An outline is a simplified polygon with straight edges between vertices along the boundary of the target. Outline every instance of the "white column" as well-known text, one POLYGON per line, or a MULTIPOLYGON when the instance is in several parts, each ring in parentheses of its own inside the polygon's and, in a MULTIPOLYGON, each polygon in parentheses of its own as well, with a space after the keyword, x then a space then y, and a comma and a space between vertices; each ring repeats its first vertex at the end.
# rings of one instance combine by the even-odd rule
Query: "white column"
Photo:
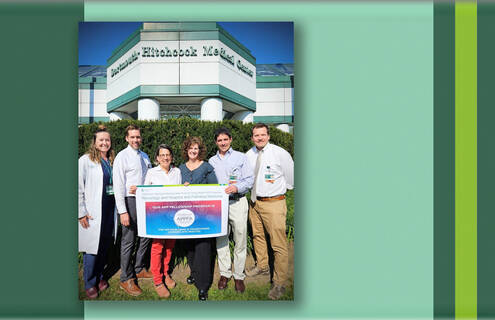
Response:
POLYGON ((223 104, 221 99, 217 98, 207 98, 201 101, 201 120, 217 121, 221 121, 223 117, 223 104))
POLYGON ((110 120, 111 121, 115 121, 125 119, 132 119, 132 117, 128 114, 123 112, 115 111, 110 113, 109 112, 110 120))
POLYGON ((287 124, 280 124, 275 127, 285 132, 289 133, 289 125, 287 124))
POLYGON ((158 101, 154 99, 150 98, 143 98, 138 100, 138 120, 159 120, 160 118, 160 106, 158 101))
POLYGON ((252 123, 254 118, 253 116, 253 112, 249 111, 239 111, 233 115, 232 120, 239 120, 243 122, 244 123, 252 123))

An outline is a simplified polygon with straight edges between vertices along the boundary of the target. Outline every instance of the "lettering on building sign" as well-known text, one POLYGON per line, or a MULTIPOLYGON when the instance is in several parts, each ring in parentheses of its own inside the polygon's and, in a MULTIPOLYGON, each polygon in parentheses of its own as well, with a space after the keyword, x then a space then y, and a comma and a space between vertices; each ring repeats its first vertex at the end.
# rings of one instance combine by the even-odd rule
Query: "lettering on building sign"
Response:
POLYGON ((162 49, 150 47, 142 47, 142 56, 145 57, 166 57, 189 56, 197 56, 197 49, 196 49, 191 46, 190 48, 184 49, 169 49, 167 46, 162 49))
POLYGON ((134 61, 138 59, 139 52, 138 54, 135 50, 128 58, 118 65, 115 69, 111 69, 111 77, 115 76, 117 74, 124 69, 129 65, 133 63, 134 61))
POLYGON ((238 60, 237 63, 237 68, 251 77, 253 76, 253 71, 251 70, 246 66, 242 64, 241 60, 238 60))
MULTIPOLYGON (((111 68, 111 77, 113 77, 132 63, 140 56, 144 58, 177 57, 197 57, 198 55, 197 49, 192 46, 180 49, 172 49, 165 46, 161 48, 155 47, 142 47, 140 51, 135 51, 126 59, 115 68, 111 68)), ((203 56, 219 56, 224 60, 233 66, 235 66, 235 59, 233 54, 231 55, 226 52, 225 48, 218 49, 213 46, 203 46, 203 56)), ((241 60, 237 60, 237 68, 250 77, 253 77, 253 71, 247 66, 243 64, 241 60)))
POLYGON ((220 48, 220 52, 217 48, 213 48, 213 46, 203 46, 203 56, 219 56, 232 65, 234 65, 234 57, 233 55, 229 55, 227 54, 225 49, 224 48, 220 48))

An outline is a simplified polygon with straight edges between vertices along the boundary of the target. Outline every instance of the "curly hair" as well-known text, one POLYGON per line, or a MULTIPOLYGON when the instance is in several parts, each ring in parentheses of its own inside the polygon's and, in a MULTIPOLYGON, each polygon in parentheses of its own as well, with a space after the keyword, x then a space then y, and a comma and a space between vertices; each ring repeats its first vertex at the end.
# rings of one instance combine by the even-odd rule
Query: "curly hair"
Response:
MULTIPOLYGON (((101 132, 105 132, 109 134, 110 136, 110 134, 107 130, 107 128, 103 125, 99 125, 93 136, 92 142, 87 152, 89 156, 90 160, 96 163, 100 163, 100 156, 101 158, 100 152, 96 147, 95 143, 96 141, 97 134, 101 132)), ((107 156, 111 164, 113 164, 113 161, 115 157, 115 153, 111 145, 110 149, 107 152, 107 156)))
POLYGON ((206 147, 204 143, 203 142, 201 137, 190 136, 190 137, 185 138, 187 139, 183 142, 182 151, 182 156, 185 161, 189 160, 188 153, 189 148, 193 145, 197 143, 199 150, 198 159, 203 161, 206 156, 206 147))

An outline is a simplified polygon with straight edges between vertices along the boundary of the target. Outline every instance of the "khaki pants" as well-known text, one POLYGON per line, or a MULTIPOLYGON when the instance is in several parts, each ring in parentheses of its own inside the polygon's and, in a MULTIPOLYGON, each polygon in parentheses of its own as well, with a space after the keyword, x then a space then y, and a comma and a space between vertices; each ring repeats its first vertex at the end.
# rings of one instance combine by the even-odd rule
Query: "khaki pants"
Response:
POLYGON ((233 274, 235 280, 244 280, 245 276, 244 272, 246 259, 247 237, 247 225, 248 205, 246 197, 243 197, 236 201, 229 201, 229 206, 228 229, 227 235, 216 238, 216 243, 218 258, 218 263, 220 275, 224 276, 229 279, 230 279, 233 274), (235 244, 234 249, 234 271, 232 274, 231 259, 229 244, 229 237, 230 231, 232 231, 235 244))
POLYGON ((286 218, 287 208, 285 198, 284 200, 266 201, 258 201, 250 204, 249 216, 253 232, 253 240, 257 261, 257 267, 263 269, 268 267, 268 253, 267 244, 265 236, 265 231, 269 236, 272 249, 274 253, 274 262, 273 283, 279 285, 284 285, 288 277, 288 246, 286 236, 286 218))

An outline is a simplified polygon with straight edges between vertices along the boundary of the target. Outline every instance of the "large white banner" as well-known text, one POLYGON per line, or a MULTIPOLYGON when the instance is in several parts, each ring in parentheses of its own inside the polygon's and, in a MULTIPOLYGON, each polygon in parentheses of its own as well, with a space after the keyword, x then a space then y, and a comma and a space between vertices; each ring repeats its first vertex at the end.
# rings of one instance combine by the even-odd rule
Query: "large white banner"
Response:
POLYGON ((171 238, 176 239, 195 238, 216 237, 227 234, 228 208, 229 201, 228 196, 225 192, 226 185, 200 185, 178 186, 165 186, 147 185, 138 187, 136 194, 138 235, 147 238, 171 238))

